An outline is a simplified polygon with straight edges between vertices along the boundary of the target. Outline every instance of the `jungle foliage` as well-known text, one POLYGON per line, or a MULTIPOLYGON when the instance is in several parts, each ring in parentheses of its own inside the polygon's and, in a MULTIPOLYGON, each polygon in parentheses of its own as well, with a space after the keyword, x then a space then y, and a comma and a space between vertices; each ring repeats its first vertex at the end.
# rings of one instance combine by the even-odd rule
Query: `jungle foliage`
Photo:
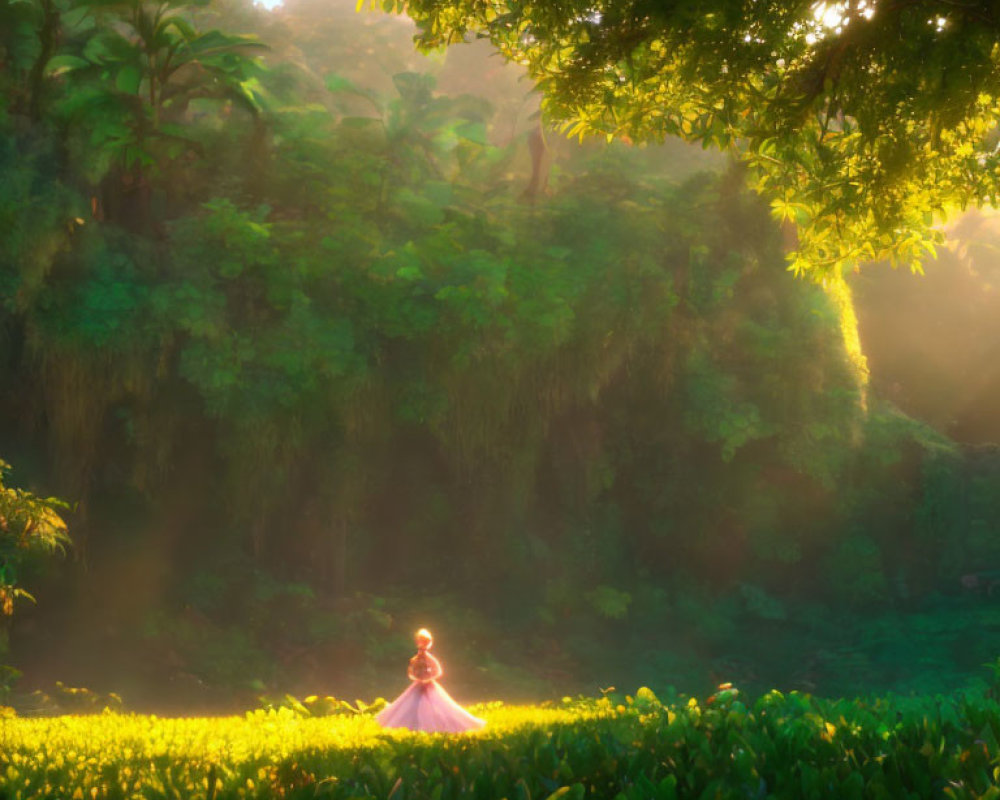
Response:
MULTIPOLYGON (((866 394, 864 362, 841 335, 852 310, 846 283, 791 280, 768 206, 746 190, 744 167, 691 173, 692 150, 550 144, 546 190, 531 159, 528 91, 493 61, 419 61, 399 20, 302 2, 273 17, 242 4, 0 0, 0 436, 19 473, 73 501, 74 562, 36 578, 46 608, 27 610, 12 632, 20 666, 43 668, 54 652, 79 673, 57 676, 121 692, 108 663, 163 697, 329 683, 361 696, 400 675, 411 629, 426 623, 442 634, 459 686, 533 696, 641 671, 654 687, 686 680, 708 663, 725 678, 748 670, 745 652, 785 631, 811 651, 789 658, 805 683, 918 681, 878 660, 925 637, 934 658, 951 663, 951 639, 993 614, 988 591, 940 600, 1000 555, 995 489, 1000 461, 991 450, 970 457, 950 440, 866 394), (465 92, 478 73, 515 91, 495 98, 465 92), (929 614, 917 636, 891 619, 913 609, 929 614), (851 626, 875 619, 883 625, 865 641, 851 626), (387 73, 369 77, 358 63, 379 63, 387 73)), ((961 673, 996 655, 995 633, 964 645, 961 673)))
POLYGON ((56 498, 40 498, 27 491, 3 486, 4 474, 10 466, 0 459, 0 615, 11 616, 14 611, 14 601, 19 598, 34 600, 30 593, 19 585, 19 573, 23 563, 35 556, 48 554, 65 548, 69 543, 65 522, 59 512, 69 508, 68 504, 56 498))
MULTIPOLYGON (((5 474, 11 467, 0 458, 0 659, 9 653, 9 636, 7 619, 14 614, 16 600, 36 601, 34 597, 24 586, 23 573, 30 570, 38 559, 58 551, 63 553, 70 542, 61 513, 71 507, 59 498, 41 498, 25 490, 4 486, 5 474)), ((11 687, 21 675, 20 671, 0 662, 0 699, 6 699, 11 687)))
POLYGON ((668 135, 733 150, 747 163, 754 187, 770 200, 775 217, 799 225, 799 241, 789 267, 797 273, 836 274, 843 265, 887 259, 919 271, 921 262, 942 240, 938 219, 955 208, 996 202, 1000 176, 996 129, 1000 91, 1000 32, 994 7, 981 3, 931 2, 730 0, 690 3, 662 3, 639 0, 570 0, 555 5, 541 0, 372 0, 371 5, 405 11, 421 23, 421 45, 435 48, 477 35, 487 37, 506 57, 525 66, 545 94, 545 109, 571 134, 663 141, 668 135))

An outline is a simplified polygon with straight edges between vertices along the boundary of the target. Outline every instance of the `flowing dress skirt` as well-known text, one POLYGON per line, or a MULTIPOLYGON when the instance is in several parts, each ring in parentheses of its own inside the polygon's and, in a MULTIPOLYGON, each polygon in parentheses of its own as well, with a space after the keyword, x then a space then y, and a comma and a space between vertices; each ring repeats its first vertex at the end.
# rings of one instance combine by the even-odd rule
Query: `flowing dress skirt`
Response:
POLYGON ((436 732, 460 732, 482 728, 486 722, 474 716, 461 707, 435 680, 428 683, 413 682, 401 695, 378 714, 376 720, 385 728, 406 728, 417 731, 436 732))

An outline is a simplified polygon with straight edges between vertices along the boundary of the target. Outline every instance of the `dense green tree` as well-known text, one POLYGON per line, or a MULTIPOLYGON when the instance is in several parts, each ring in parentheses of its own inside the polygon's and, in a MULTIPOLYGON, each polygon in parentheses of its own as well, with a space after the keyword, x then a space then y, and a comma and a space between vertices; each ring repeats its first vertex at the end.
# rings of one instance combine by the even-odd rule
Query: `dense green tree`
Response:
POLYGON ((243 52, 264 48, 254 37, 226 34, 218 30, 199 31, 186 10, 203 3, 183 2, 150 3, 145 0, 93 0, 76 7, 89 13, 79 25, 76 52, 66 51, 54 57, 46 66, 50 74, 69 77, 69 91, 59 108, 71 127, 86 136, 92 160, 86 174, 93 182, 105 182, 102 208, 95 203, 95 215, 132 219, 134 229, 149 230, 151 223, 152 181, 186 155, 204 154, 203 146, 189 122, 191 103, 199 99, 238 105, 255 117, 260 112, 260 96, 254 90, 260 70, 258 64, 243 52), (127 211, 123 207, 127 203, 138 207, 127 211))
POLYGON ((932 595, 997 551, 987 496, 965 517, 961 497, 987 495, 993 469, 864 393, 861 350, 837 335, 853 311, 843 283, 828 279, 826 290, 784 274, 781 237, 766 203, 744 190, 744 168, 697 170, 722 162, 671 138, 661 149, 549 138, 544 190, 527 83, 480 47, 426 61, 410 49, 411 24, 391 15, 355 15, 302 0, 271 18, 245 4, 75 4, 66 2, 33 119, 30 71, 40 56, 41 5, 25 8, 24 53, 0 70, 0 264, 0 431, 6 451, 29 455, 56 493, 81 500, 72 518, 76 559, 38 577, 60 612, 28 608, 13 621, 14 645, 29 656, 49 634, 75 659, 90 653, 101 676, 115 647, 126 665, 139 649, 157 656, 143 668, 154 685, 259 687, 327 676, 330 663, 346 670, 334 678, 367 693, 412 624, 432 618, 468 638, 455 653, 500 691, 511 674, 526 687, 591 679, 593 633, 641 642, 664 631, 685 631, 687 645, 664 641, 653 658, 634 658, 637 671, 690 658, 721 658, 756 641, 739 626, 808 626, 825 603, 869 614, 932 595), (505 663, 501 630, 516 632, 546 678, 505 663), (369 77, 358 65, 368 54, 389 72, 369 77))
POLYGON ((487 36, 508 59, 524 64, 545 95, 544 109, 568 133, 660 141, 670 135, 730 149, 748 163, 752 184, 770 199, 775 216, 799 224, 799 240, 791 269, 825 274, 844 264, 887 259, 916 268, 941 239, 934 220, 957 207, 996 202, 1000 176, 995 130, 1000 92, 1000 25, 991 4, 865 0, 770 2, 735 0, 672 4, 637 0, 572 0, 555 4, 532 0, 411 0, 381 4, 412 15, 421 26, 420 44, 425 47, 453 44, 472 34, 487 36))

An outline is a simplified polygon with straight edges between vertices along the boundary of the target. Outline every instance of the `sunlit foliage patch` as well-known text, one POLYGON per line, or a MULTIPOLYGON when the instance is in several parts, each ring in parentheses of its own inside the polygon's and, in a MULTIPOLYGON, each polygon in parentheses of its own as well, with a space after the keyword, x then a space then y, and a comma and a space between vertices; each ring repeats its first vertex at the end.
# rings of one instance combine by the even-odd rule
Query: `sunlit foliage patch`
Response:
POLYGON ((5 797, 144 798, 300 797, 363 798, 602 798, 641 800, 683 797, 998 797, 1000 706, 988 693, 960 697, 888 698, 831 701, 773 691, 746 705, 737 690, 724 689, 706 701, 681 696, 662 701, 644 687, 632 697, 583 698, 533 706, 505 706, 497 701, 472 708, 489 721, 486 730, 460 736, 383 730, 369 713, 305 716, 291 708, 259 710, 241 717, 172 719, 112 713, 39 719, 7 718, 0 725, 0 791, 5 797))

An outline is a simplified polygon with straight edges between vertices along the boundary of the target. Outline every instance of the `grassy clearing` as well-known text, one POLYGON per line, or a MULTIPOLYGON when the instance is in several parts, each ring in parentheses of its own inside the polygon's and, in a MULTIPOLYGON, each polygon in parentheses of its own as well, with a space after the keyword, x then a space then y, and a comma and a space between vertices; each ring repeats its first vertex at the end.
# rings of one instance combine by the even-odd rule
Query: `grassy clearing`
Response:
POLYGON ((179 798, 205 800, 220 798, 405 798, 500 800, 611 798, 623 800, 690 798, 998 798, 1000 707, 988 692, 951 697, 896 697, 827 701, 804 695, 772 692, 747 705, 733 692, 721 692, 709 701, 674 696, 662 702, 646 688, 631 697, 569 700, 540 706, 505 706, 497 702, 471 708, 489 722, 485 730, 459 736, 383 730, 370 712, 304 717, 302 707, 250 712, 242 717, 164 719, 117 713, 30 719, 12 717, 0 720, 0 795, 6 798, 179 798))

